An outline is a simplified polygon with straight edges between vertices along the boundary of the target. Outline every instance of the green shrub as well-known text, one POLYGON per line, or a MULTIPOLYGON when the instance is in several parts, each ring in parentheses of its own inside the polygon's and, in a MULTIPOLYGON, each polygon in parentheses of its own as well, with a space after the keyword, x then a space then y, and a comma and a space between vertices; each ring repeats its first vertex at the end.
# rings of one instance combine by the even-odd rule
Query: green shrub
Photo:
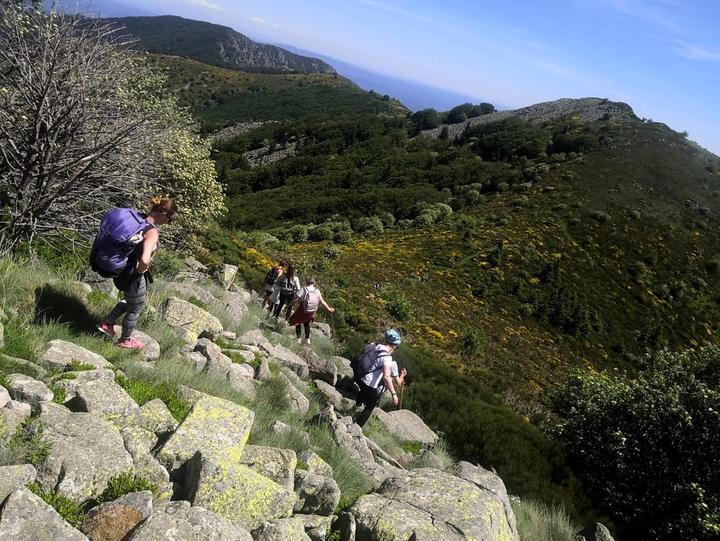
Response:
POLYGON ((23 457, 23 461, 32 464, 36 467, 40 467, 48 456, 52 447, 51 443, 43 440, 43 424, 36 418, 29 418, 20 425, 8 443, 8 447, 13 449, 13 454, 18 457, 23 457))
POLYGON ((287 229, 287 237, 291 242, 298 243, 306 242, 309 237, 309 230, 308 226, 302 225, 294 225, 287 229))
POLYGON ((68 366, 67 370, 72 372, 81 371, 87 371, 96 369, 96 367, 90 364, 80 362, 76 360, 72 360, 68 366))
POLYGON ((357 220, 355 224, 355 231, 361 234, 370 235, 375 235, 380 234, 384 231, 384 227, 382 222, 379 217, 375 216, 370 217, 364 217, 357 220))
POLYGON ((332 260, 338 259, 342 254, 342 249, 336 245, 331 244, 324 247, 320 252, 321 256, 327 259, 332 260))
POLYGON ((312 241, 321 241, 328 240, 332 239, 334 232, 329 226, 325 225, 320 225, 309 228, 308 238, 312 241))
POLYGON ((608 213, 604 211, 600 210, 594 210, 590 212, 591 219, 592 218, 601 223, 607 222, 611 219, 611 215, 608 213))
POLYGON ((412 316, 413 312, 411 304, 406 297, 398 293, 393 293, 388 295, 387 306, 389 313, 398 320, 402 322, 408 321, 412 316))
POLYGON ((415 455, 419 454, 423 448, 422 442, 412 441, 402 441, 400 444, 400 448, 404 451, 409 453, 415 455))
POLYGON ((183 261, 179 256, 172 252, 167 250, 159 250, 153 258, 152 267, 152 273, 154 277, 168 279, 172 279, 183 269, 184 265, 183 261))
POLYGON ((488 339, 486 334, 479 329, 467 328, 462 334, 462 348, 464 353, 471 357, 477 357, 483 353, 487 344, 488 339))
POLYGON ((340 244, 348 244, 352 242, 353 238, 352 232, 347 230, 342 230, 336 232, 333 236, 333 241, 340 244))
POLYGON ((155 383, 127 378, 122 376, 117 376, 116 381, 131 397, 140 406, 154 399, 158 398, 162 400, 168 408, 170 412, 177 421, 182 421, 187 415, 191 408, 190 404, 180 398, 176 386, 168 382, 155 383))
POLYGON ((63 387, 57 386, 53 386, 51 389, 53 393, 53 402, 59 404, 63 404, 66 400, 66 391, 63 387))
POLYGON ((28 485, 28 489, 39 497, 45 502, 55 509, 63 519, 76 529, 80 529, 85 519, 85 513, 80 505, 54 491, 48 492, 44 492, 37 483, 32 483, 28 485))
POLYGON ((107 487, 98 499, 98 503, 113 501, 120 497, 130 493, 148 490, 156 494, 158 489, 157 486, 151 483, 146 479, 137 475, 131 470, 129 470, 114 477, 110 480, 107 487))
POLYGON ((663 351, 645 359, 646 370, 636 377, 611 376, 589 372, 575 372, 555 393, 554 402, 558 412, 564 419, 557 432, 580 476, 622 529, 621 538, 662 540, 691 539, 705 540, 716 539, 720 531, 720 472, 716 454, 707 452, 720 447, 720 347, 711 347, 679 353, 663 351))

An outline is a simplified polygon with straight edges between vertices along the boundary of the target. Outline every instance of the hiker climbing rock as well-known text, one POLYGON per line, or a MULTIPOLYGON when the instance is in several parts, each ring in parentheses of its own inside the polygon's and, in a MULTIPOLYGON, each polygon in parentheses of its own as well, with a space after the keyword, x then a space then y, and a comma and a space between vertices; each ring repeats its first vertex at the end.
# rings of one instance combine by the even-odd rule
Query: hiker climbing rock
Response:
POLYGON ((321 305, 332 315, 336 310, 325 302, 320 291, 315 285, 315 279, 309 276, 306 280, 306 286, 301 289, 294 304, 296 309, 289 320, 289 324, 295 326, 296 330, 296 335, 298 343, 302 343, 301 332, 301 325, 304 326, 305 336, 305 342, 310 345, 310 325, 315 319, 318 310, 321 305))
POLYGON ((264 309, 267 304, 270 312, 272 315, 273 305, 271 298, 274 292, 274 285, 277 279, 283 275, 285 267, 287 266, 287 262, 284 260, 280 260, 276 266, 274 266, 266 273, 264 281, 265 294, 263 298, 262 306, 264 309))
POLYGON ((366 346, 360 356, 350 364, 354 373, 354 380, 360 388, 356 401, 356 406, 365 405, 355 421, 361 428, 367 422, 386 388, 390 391, 395 406, 399 405, 399 398, 395 386, 402 387, 407 373, 406 369, 398 370, 397 362, 393 360, 392 355, 401 343, 401 338, 397 330, 391 329, 384 333, 384 343, 371 343, 366 346))
POLYGON ((131 208, 117 208, 110 211, 102 218, 99 231, 92 246, 90 259, 93 270, 105 277, 112 277, 117 289, 124 292, 124 299, 119 302, 105 319, 96 326, 97 330, 112 339, 116 335, 112 324, 124 314, 121 334, 117 346, 130 349, 143 349, 145 345, 133 338, 132 334, 147 298, 147 285, 152 282, 152 277, 148 270, 159 241, 158 226, 170 223, 177 211, 176 203, 168 198, 156 197, 151 200, 150 211, 147 215, 131 208))
POLYGON ((283 308, 287 304, 287 308, 285 317, 289 319, 293 300, 301 288, 299 279, 295 272, 294 265, 289 265, 286 272, 280 278, 275 280, 274 291, 271 300, 275 298, 273 306, 273 315, 277 320, 283 308))

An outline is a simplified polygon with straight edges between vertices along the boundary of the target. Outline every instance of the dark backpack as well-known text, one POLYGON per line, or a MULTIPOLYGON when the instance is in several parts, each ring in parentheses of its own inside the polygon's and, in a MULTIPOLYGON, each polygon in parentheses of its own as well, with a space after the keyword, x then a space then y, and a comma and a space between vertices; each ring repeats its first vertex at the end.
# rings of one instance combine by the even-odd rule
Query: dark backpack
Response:
POLYGON ((285 275, 284 279, 281 284, 281 288, 280 292, 282 296, 287 297, 292 297, 296 291, 296 287, 292 278, 287 275, 285 275))
POLYGON ((132 265, 131 257, 138 246, 142 243, 145 231, 154 226, 146 221, 145 216, 136 210, 128 208, 115 208, 104 215, 101 221, 99 229, 90 252, 90 262, 92 269, 102 276, 108 278, 115 278, 120 276, 125 269, 132 265))
POLYGON ((277 277, 278 273, 277 267, 272 267, 267 273, 265 277, 265 284, 272 286, 274 282, 277 277))
POLYGON ((364 376, 384 369, 384 358, 391 355, 384 350, 380 350, 377 343, 369 343, 360 355, 351 361, 350 366, 353 371, 353 380, 359 382, 364 376))

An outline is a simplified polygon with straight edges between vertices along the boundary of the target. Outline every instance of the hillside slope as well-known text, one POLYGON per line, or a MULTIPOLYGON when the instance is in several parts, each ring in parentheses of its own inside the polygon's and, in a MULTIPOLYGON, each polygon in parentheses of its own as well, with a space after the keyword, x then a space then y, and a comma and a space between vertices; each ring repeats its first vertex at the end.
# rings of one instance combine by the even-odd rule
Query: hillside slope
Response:
POLYGON ((315 73, 334 73, 335 71, 329 64, 317 59, 296 54, 276 46, 258 43, 228 27, 169 15, 167 16, 110 18, 105 20, 124 28, 127 32, 138 39, 137 48, 152 52, 187 57, 212 65, 246 71, 292 72, 315 73))

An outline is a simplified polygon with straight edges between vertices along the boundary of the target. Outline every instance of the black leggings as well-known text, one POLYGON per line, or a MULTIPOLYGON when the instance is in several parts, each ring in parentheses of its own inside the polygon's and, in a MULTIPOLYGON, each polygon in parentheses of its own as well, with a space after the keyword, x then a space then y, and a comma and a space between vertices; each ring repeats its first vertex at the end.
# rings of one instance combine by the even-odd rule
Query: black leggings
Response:
POLYGON ((273 317, 278 318, 282 310, 283 306, 287 304, 287 307, 285 317, 289 319, 292 306, 291 302, 293 298, 293 295, 287 296, 280 295, 279 299, 279 303, 274 305, 274 310, 273 317))
POLYGON ((356 405, 364 404, 366 406, 358 416, 356 422, 361 428, 367 422, 378 403, 384 391, 384 386, 382 383, 376 388, 371 387, 361 381, 356 381, 361 390, 356 399, 356 405))
POLYGON ((296 335, 298 339, 301 338, 301 325, 304 326, 305 334, 305 338, 308 339, 310 338, 310 323, 306 322, 302 324, 297 324, 295 327, 296 331, 296 335))

